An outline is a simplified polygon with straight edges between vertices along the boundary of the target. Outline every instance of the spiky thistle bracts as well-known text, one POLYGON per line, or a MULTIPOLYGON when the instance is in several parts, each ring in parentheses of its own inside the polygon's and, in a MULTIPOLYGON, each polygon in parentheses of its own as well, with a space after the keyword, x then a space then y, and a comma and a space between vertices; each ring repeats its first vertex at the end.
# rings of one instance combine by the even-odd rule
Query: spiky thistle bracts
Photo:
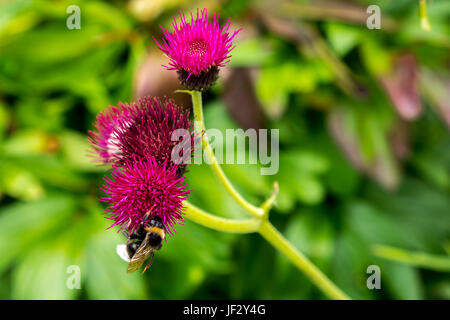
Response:
POLYGON ((134 111, 134 120, 132 126, 127 126, 127 118, 120 122, 120 128, 125 128, 118 136, 119 143, 123 160, 129 160, 135 157, 140 158, 153 157, 158 163, 169 162, 178 166, 178 173, 182 174, 185 170, 187 159, 189 161, 194 150, 195 136, 192 124, 189 120, 189 111, 184 110, 176 105, 173 100, 165 98, 163 99, 146 97, 138 101, 137 107, 134 111), (179 151, 179 154, 173 154, 174 151, 179 151))
POLYGON ((146 158, 137 158, 125 161, 123 166, 113 165, 111 177, 105 177, 105 183, 102 189, 108 196, 99 200, 111 204, 106 209, 104 213, 108 215, 114 222, 111 227, 118 225, 121 229, 125 227, 132 233, 137 230, 145 215, 149 212, 151 216, 156 216, 160 217, 169 233, 173 235, 175 224, 182 224, 183 208, 182 201, 186 200, 190 191, 185 189, 186 184, 183 184, 184 177, 178 177, 176 165, 170 165, 166 162, 161 164, 151 157, 146 158))
POLYGON ((176 105, 173 100, 166 98, 155 98, 146 97, 130 104, 119 103, 119 107, 111 106, 97 116, 95 125, 96 131, 89 131, 91 144, 97 160, 105 164, 112 163, 119 164, 134 157, 140 158, 153 157, 159 163, 169 160, 178 165, 178 173, 182 174, 194 151, 195 143, 195 136, 192 124, 189 120, 189 112, 176 105), (172 151, 178 151, 178 154, 173 154, 172 151))
POLYGON ((182 201, 186 199, 189 192, 184 190, 185 186, 182 182, 186 164, 185 160, 190 160, 193 152, 195 136, 193 127, 189 120, 189 111, 179 108, 172 99, 146 97, 130 104, 119 103, 119 107, 111 106, 106 110, 98 115, 95 124, 96 132, 90 132, 90 140, 97 157, 103 164, 112 163, 111 177, 105 176, 105 184, 102 189, 109 196, 99 199, 110 204, 106 211, 110 219, 114 220, 113 226, 118 225, 133 233, 142 221, 143 217, 147 214, 160 217, 169 233, 173 233, 175 224, 181 222, 183 210, 182 201), (178 150, 178 154, 173 153, 178 150))
POLYGON ((121 149, 119 137, 123 131, 123 127, 130 126, 134 120, 134 115, 137 108, 137 104, 125 104, 120 102, 118 107, 114 106, 110 106, 105 110, 97 115, 94 125, 96 131, 89 130, 89 136, 88 138, 92 146, 91 153, 95 160, 103 164, 106 164, 116 162, 121 156, 121 149))
POLYGON ((180 80, 184 86, 191 90, 196 90, 203 91, 210 87, 216 80, 218 75, 218 68, 226 65, 231 57, 230 53, 234 48, 232 44, 233 39, 240 30, 229 33, 230 22, 229 19, 221 29, 218 20, 218 16, 214 15, 213 23, 208 22, 207 14, 207 10, 203 9, 200 13, 198 8, 196 18, 191 12, 191 21, 187 22, 185 15, 180 13, 180 24, 179 26, 175 18, 173 24, 174 32, 170 32, 162 28, 164 36, 161 44, 154 38, 161 51, 167 55, 170 60, 168 66, 163 66, 170 70, 177 70, 180 80))

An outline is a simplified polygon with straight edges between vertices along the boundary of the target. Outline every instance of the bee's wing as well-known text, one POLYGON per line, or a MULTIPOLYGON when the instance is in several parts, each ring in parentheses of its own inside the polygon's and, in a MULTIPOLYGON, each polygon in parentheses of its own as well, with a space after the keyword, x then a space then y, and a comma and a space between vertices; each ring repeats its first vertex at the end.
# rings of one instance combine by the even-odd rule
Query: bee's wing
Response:
POLYGON ((152 252, 153 250, 149 244, 148 243, 148 234, 147 234, 145 239, 142 243, 141 245, 133 256, 130 261, 127 269, 127 273, 132 273, 138 270, 144 262, 152 252))
MULTIPOLYGON (((136 252, 131 260, 128 265, 127 272, 128 273, 132 273, 138 270, 142 265, 149 255, 152 253, 153 249, 149 246, 145 247, 141 252, 136 252)), ((139 247, 142 248, 142 247, 143 246, 139 247)))
POLYGON ((154 253, 152 250, 151 255, 151 256, 149 261, 145 267, 142 273, 142 274, 145 273, 146 270, 151 267, 152 263, 153 263, 154 253))
POLYGON ((119 256, 121 258, 125 261, 128 262, 130 262, 130 257, 129 257, 126 244, 120 244, 116 246, 116 252, 119 256))

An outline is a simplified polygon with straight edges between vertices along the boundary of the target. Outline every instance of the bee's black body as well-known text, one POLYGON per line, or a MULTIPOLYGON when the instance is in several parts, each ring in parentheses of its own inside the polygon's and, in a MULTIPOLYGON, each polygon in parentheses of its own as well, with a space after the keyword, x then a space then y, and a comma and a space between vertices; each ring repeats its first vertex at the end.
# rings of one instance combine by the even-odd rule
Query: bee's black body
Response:
POLYGON ((136 232, 128 236, 129 242, 125 248, 130 259, 130 262, 127 271, 130 273, 136 271, 140 267, 147 257, 151 256, 151 260, 144 269, 144 273, 149 268, 152 262, 154 250, 159 250, 162 246, 162 240, 165 239, 165 228, 162 220, 158 217, 151 217, 149 221, 146 219, 142 222, 136 232))
POLYGON ((164 225, 159 217, 152 217, 148 223, 146 222, 141 223, 137 232, 129 236, 129 240, 136 240, 133 242, 128 243, 127 248, 128 254, 131 259, 144 241, 147 241, 150 246, 154 250, 159 250, 162 245, 162 236, 160 231, 164 229, 164 225), (148 232, 148 237, 146 236, 148 232))

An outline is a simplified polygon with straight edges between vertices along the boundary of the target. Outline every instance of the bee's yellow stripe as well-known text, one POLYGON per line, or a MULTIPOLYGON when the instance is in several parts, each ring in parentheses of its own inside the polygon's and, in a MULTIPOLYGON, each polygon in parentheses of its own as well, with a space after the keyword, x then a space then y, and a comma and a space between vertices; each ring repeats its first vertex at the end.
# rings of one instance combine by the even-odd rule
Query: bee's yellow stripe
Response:
POLYGON ((159 234, 162 240, 163 239, 164 241, 165 237, 165 233, 163 229, 156 227, 146 227, 145 230, 149 232, 153 232, 159 234))

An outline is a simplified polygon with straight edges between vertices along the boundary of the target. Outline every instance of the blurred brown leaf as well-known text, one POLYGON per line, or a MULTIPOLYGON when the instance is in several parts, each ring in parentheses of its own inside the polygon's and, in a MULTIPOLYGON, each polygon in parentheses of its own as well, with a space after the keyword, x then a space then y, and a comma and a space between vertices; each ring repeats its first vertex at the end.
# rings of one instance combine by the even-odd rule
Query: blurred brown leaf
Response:
POLYGON ((232 116, 240 126, 246 129, 251 128, 259 129, 264 127, 264 114, 261 106, 256 96, 252 79, 250 75, 250 70, 246 68, 233 68, 227 78, 225 84, 224 97, 225 105, 232 116))
POLYGON ((395 61, 393 69, 391 73, 380 77, 380 80, 400 116, 406 120, 413 120, 419 117, 422 111, 422 106, 418 88, 419 78, 418 66, 415 57, 411 54, 407 53, 399 56, 395 61))
POLYGON ((345 156, 356 169, 379 182, 385 189, 390 190, 396 189, 399 183, 399 172, 398 164, 391 152, 383 152, 383 150, 376 150, 372 160, 368 160, 363 154, 361 147, 360 135, 350 129, 347 125, 348 110, 341 108, 333 108, 329 114, 328 123, 328 128, 332 137, 345 156))
POLYGON ((183 89, 177 78, 177 73, 174 71, 170 71, 161 66, 167 62, 167 58, 155 47, 152 47, 152 49, 145 60, 136 72, 134 84, 134 96, 136 99, 147 95, 154 96, 166 96, 175 100, 176 104, 187 108, 191 108, 191 98, 188 94, 175 93, 176 90, 183 89))

